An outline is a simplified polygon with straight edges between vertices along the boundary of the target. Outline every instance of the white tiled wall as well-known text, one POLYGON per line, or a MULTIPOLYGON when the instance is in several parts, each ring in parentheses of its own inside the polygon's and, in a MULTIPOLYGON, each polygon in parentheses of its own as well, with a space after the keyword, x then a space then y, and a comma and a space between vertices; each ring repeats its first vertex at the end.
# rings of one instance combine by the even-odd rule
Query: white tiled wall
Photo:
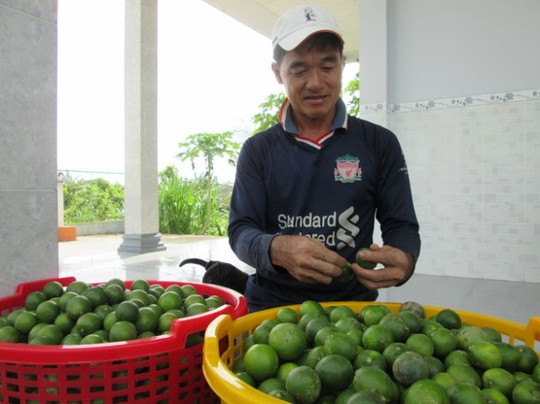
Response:
POLYGON ((535 96, 522 101, 520 97, 500 98, 496 96, 482 96, 462 105, 446 101, 387 107, 376 113, 365 107, 361 118, 384 124, 396 133, 401 142, 408 162, 417 213, 421 225, 422 250, 417 269, 417 273, 463 277, 530 282, 540 283, 540 99, 535 96))

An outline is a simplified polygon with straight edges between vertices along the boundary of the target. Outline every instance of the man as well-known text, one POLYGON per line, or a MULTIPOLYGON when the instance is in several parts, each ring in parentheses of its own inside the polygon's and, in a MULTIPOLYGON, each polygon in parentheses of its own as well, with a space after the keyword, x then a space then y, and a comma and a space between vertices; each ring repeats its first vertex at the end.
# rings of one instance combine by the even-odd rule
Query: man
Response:
POLYGON ((340 98, 344 43, 334 18, 325 9, 305 5, 292 9, 277 19, 272 36, 274 60, 272 69, 277 81, 283 84, 287 97, 279 113, 279 124, 248 139, 241 149, 231 204, 229 231, 230 245, 239 258, 257 270, 247 281, 245 293, 251 311, 311 300, 324 301, 371 301, 377 298, 379 288, 401 285, 412 275, 420 250, 420 240, 405 160, 395 134, 379 126, 347 115, 344 103, 340 98), (382 247, 372 243, 375 216, 380 223, 384 243, 382 247), (338 280, 346 263, 351 263, 354 276, 348 281, 338 280), (379 264, 380 270, 365 269, 354 263, 356 259, 379 264))

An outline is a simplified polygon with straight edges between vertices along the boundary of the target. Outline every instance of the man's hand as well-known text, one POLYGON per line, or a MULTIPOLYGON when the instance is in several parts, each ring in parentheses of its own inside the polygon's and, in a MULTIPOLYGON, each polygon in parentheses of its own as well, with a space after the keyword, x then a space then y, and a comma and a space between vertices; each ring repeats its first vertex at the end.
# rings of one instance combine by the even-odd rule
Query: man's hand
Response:
POLYGON ((385 288, 395 286, 406 280, 411 276, 414 266, 413 258, 408 254, 401 250, 387 245, 381 247, 376 244, 372 244, 369 251, 367 250, 360 251, 358 254, 363 261, 378 263, 382 264, 384 268, 376 269, 364 269, 355 263, 352 264, 352 268, 356 276, 357 280, 369 289, 374 289, 385 288))
POLYGON ((313 283, 321 283, 328 284, 332 282, 333 277, 339 276, 342 271, 342 266, 346 265, 346 260, 337 253, 326 248, 323 243, 315 239, 304 236, 287 236, 281 235, 274 238, 270 246, 270 257, 273 264, 284 268, 296 279, 302 282, 313 283))

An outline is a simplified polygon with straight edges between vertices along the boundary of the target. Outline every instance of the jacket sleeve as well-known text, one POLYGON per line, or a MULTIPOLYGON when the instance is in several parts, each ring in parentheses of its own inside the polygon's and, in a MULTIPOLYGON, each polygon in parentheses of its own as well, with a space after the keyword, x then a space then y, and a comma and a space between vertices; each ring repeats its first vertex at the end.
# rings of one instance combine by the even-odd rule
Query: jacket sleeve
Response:
POLYGON ((381 227, 381 234, 384 244, 401 249, 412 256, 415 264, 419 256, 421 243, 419 233, 419 226, 414 208, 411 187, 405 158, 400 145, 395 135, 390 132, 386 143, 379 151, 379 161, 381 165, 379 172, 377 195, 377 219, 381 227))
POLYGON ((270 244, 275 234, 270 234, 265 232, 266 203, 267 198, 264 177, 264 162, 262 158, 253 146, 252 138, 247 140, 243 145, 238 159, 235 182, 231 199, 228 232, 230 246, 240 260, 257 269, 273 270, 269 255, 270 244))

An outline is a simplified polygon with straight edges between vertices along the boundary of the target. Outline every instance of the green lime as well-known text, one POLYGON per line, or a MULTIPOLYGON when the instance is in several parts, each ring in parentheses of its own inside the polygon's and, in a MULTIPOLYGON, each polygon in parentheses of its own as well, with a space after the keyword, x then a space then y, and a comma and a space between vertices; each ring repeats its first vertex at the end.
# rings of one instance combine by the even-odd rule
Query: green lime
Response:
POLYGON ((384 371, 388 370, 387 369, 387 363, 385 358, 381 352, 376 351, 368 349, 364 349, 358 353, 353 361, 353 366, 356 370, 361 367, 370 367, 368 366, 376 367, 384 371))
POLYGON ((402 354, 406 352, 411 351, 411 348, 407 345, 401 342, 393 342, 384 348, 382 354, 386 361, 387 366, 390 370, 396 358, 402 354))
MULTIPOLYGON (((170 291, 175 293, 179 295, 182 299, 185 297, 184 292, 181 285, 176 284, 172 284, 168 286, 167 286, 164 291, 170 291)), ((191 288, 188 286, 186 289, 186 291, 191 291, 191 288)), ((193 290, 195 290, 194 287, 193 290)))
POLYGON ((89 344, 96 344, 103 343, 104 341, 102 337, 97 334, 88 334, 81 339, 80 344, 80 345, 89 344))
POLYGON ((259 382, 275 376, 279 366, 279 357, 277 352, 270 345, 264 344, 255 344, 247 350, 244 356, 244 365, 249 375, 255 380, 259 382))
POLYGON ((99 306, 107 303, 108 301, 107 295, 104 288, 99 286, 90 286, 82 295, 88 298, 92 304, 92 308, 95 308, 99 306))
POLYGON ((137 321, 139 314, 139 307, 134 301, 130 300, 126 300, 118 304, 115 309, 118 322, 119 321, 126 321, 134 323, 137 321))
POLYGON ((329 317, 331 322, 336 323, 340 320, 346 318, 351 318, 356 321, 356 316, 354 311, 348 306, 343 305, 337 307, 332 310, 329 317))
POLYGON ((158 331, 161 333, 165 333, 170 331, 173 321, 179 318, 175 313, 169 311, 164 313, 159 317, 158 324, 158 331))
POLYGON ((74 281, 72 282, 66 286, 66 292, 71 291, 72 291, 78 294, 82 294, 91 286, 87 283, 82 281, 74 281))
POLYGON ((137 290, 143 290, 143 291, 148 293, 150 289, 150 285, 149 285, 148 281, 147 281, 143 279, 136 279, 138 280, 134 280, 131 285, 131 289, 132 291, 137 290))
POLYGON ((392 332, 387 328, 382 325, 378 324, 374 324, 366 329, 362 337, 362 344, 365 349, 376 350, 374 351, 383 352, 384 348, 393 342, 394 342, 392 332))
POLYGON ((109 340, 112 342, 126 341, 133 340, 137 338, 137 332, 136 328, 134 324, 128 321, 116 321, 112 326, 109 332, 109 340))
POLYGON ((371 304, 366 306, 360 311, 359 316, 366 326, 370 326, 379 323, 383 317, 392 312, 388 307, 382 304, 371 304))
POLYGON ((539 363, 539 359, 537 353, 533 349, 528 346, 524 345, 516 345, 516 348, 521 355, 521 358, 519 362, 519 369, 517 370, 530 374, 538 363, 539 363))
POLYGON ((494 388, 502 393, 506 396, 510 398, 513 389, 516 383, 514 376, 508 371, 504 369, 500 368, 492 368, 487 370, 481 375, 482 385, 483 388, 494 388))
POLYGON ((183 303, 185 308, 187 308, 193 304, 197 303, 202 304, 206 304, 206 300, 202 295, 195 293, 190 295, 185 298, 183 303))
MULTIPOLYGON (((360 367, 355 372, 351 386, 356 391, 369 390, 377 393, 385 399, 385 402, 398 402, 399 394, 399 389, 392 379, 389 374, 378 368, 374 367, 360 367)), ((416 403, 422 402, 421 400, 416 403)))
POLYGON ((100 316, 93 312, 83 313, 80 317, 79 316, 76 322, 75 327, 79 334, 84 337, 95 332, 101 328, 103 324, 103 322, 100 316))
POLYGON ((485 404, 481 394, 480 388, 474 385, 466 383, 458 383, 453 386, 451 386, 448 390, 452 403, 470 403, 485 404))
POLYGON ((337 393, 349 386, 353 379, 354 369, 350 361, 342 355, 336 354, 329 354, 321 359, 316 365, 314 369, 321 381, 322 388, 326 391, 337 393))
POLYGON ((62 329, 58 326, 53 324, 47 324, 41 328, 37 333, 36 338, 44 338, 48 340, 47 344, 60 344, 64 336, 62 329))
POLYGON ((461 319, 458 313, 451 309, 444 309, 436 314, 435 320, 441 324, 448 329, 459 329, 461 326, 461 319))
POLYGON ((329 325, 322 328, 315 334, 314 343, 315 346, 323 346, 325 341, 329 336, 338 332, 337 328, 333 325, 329 325))
POLYGON ((474 385, 477 387, 481 387, 481 380, 480 376, 477 372, 472 366, 460 364, 455 364, 447 367, 446 372, 452 376, 456 382, 456 384, 461 383, 466 383, 474 385))
POLYGON ((136 328, 139 333, 150 331, 155 331, 158 325, 159 319, 158 315, 152 308, 148 307, 143 307, 139 309, 139 314, 137 319, 135 323, 136 328))
POLYGON ((275 350, 282 361, 292 361, 300 357, 307 346, 307 342, 305 336, 305 332, 299 328, 296 324, 288 323, 279 323, 270 330, 268 337, 268 344, 275 350))
POLYGON ((182 307, 182 297, 178 293, 168 290, 162 294, 158 299, 157 303, 163 310, 165 312, 172 309, 178 309, 182 307))
POLYGON ((286 380, 286 391, 294 397, 294 399, 302 403, 312 403, 316 401, 320 394, 321 390, 321 380, 315 370, 308 366, 299 366, 291 370, 286 380))
POLYGON ((65 334, 70 333, 73 328, 75 324, 74 320, 66 313, 65 312, 59 314, 54 321, 54 324, 58 326, 63 332, 65 334))
POLYGON ((22 311, 17 317, 14 324, 14 328, 19 332, 23 334, 28 334, 31 330, 38 322, 37 317, 35 313, 31 311, 22 311))
POLYGON ((485 404, 510 404, 510 402, 508 398, 502 393, 494 388, 483 388, 481 391, 481 395, 483 399, 485 404))
POLYGON ((92 304, 88 298, 82 295, 76 295, 78 296, 71 297, 68 301, 66 305, 66 312, 72 319, 76 319, 82 315, 82 314, 90 312, 92 309, 92 304))
POLYGON ((429 378, 429 368, 423 357, 419 354, 413 351, 409 351, 401 354, 402 355, 397 356, 392 366, 392 375, 402 386, 410 386, 416 381, 429 378))
POLYGON ((354 276, 354 271, 353 271, 350 263, 345 263, 347 264, 343 265, 341 274, 335 278, 340 282, 344 282, 343 283, 350 281, 354 276))
POLYGON ((407 339, 405 343, 414 351, 420 354, 425 357, 433 356, 434 350, 434 345, 431 338, 424 334, 411 334, 407 339))
POLYGON ((298 313, 293 309, 289 307, 283 307, 279 309, 278 310, 276 314, 276 320, 281 323, 294 323, 294 324, 298 323, 299 318, 298 317, 298 313))
POLYGON ((0 342, 8 342, 15 343, 19 342, 20 335, 16 328, 15 327, 10 325, 7 325, 1 328, 0 329, 0 342))
MULTIPOLYGON (((288 375, 294 368, 298 367, 297 363, 291 362, 285 362, 281 364, 280 365, 277 371, 276 377, 284 382, 285 382, 288 375)), ((241 365, 237 365, 238 360, 235 361, 235 366, 242 366, 244 371, 245 370, 245 366, 243 364, 243 360, 241 365)))
POLYGON ((299 308, 299 312, 300 316, 301 317, 309 313, 312 313, 325 316, 324 315, 326 314, 324 309, 320 303, 316 301, 312 300, 304 300, 306 301, 302 302, 299 308))
POLYGON ((35 311, 38 322, 53 323, 56 317, 60 313, 60 309, 59 305, 50 300, 46 300, 38 305, 35 311))
POLYGON ((180 287, 183 297, 185 298, 189 296, 189 295, 196 294, 197 292, 196 287, 190 284, 184 284, 180 287))
POLYGON ((413 384, 403 393, 401 401, 404 404, 434 403, 441 404, 450 404, 451 402, 450 396, 447 391, 443 386, 432 380, 428 379, 424 379, 418 381, 413 384))
POLYGON ((46 283, 42 290, 45 295, 48 299, 55 297, 59 297, 64 293, 64 289, 62 284, 60 282, 56 281, 51 281, 47 283, 46 283))
POLYGON ((36 309, 39 304, 47 300, 46 294, 41 291, 35 291, 28 294, 25 299, 25 306, 26 310, 31 311, 36 309))
POLYGON ((189 305, 186 310, 186 316, 193 316, 195 315, 204 313, 209 311, 209 309, 206 305, 205 303, 194 303, 190 305, 189 305))
POLYGON ((103 329, 109 332, 112 327, 112 325, 118 321, 116 312, 115 311, 111 311, 103 320, 103 329))
POLYGON ((94 310, 94 314, 95 313, 103 320, 105 319, 108 314, 114 310, 112 307, 107 304, 97 306, 94 310))
POLYGON ((117 278, 112 278, 108 280, 105 285, 106 287, 111 285, 115 285, 119 286, 122 290, 125 290, 126 288, 125 282, 121 279, 117 278))
POLYGON ((425 319, 426 316, 424 307, 419 303, 414 301, 407 301, 403 303, 399 307, 398 311, 407 311, 412 312, 422 319, 425 319))
POLYGON ((81 342, 82 338, 79 334, 69 333, 62 339, 61 344, 62 345, 79 345, 81 342))
POLYGON ((379 324, 386 328, 390 330, 392 334, 393 340, 397 342, 405 342, 409 335, 410 331, 404 318, 394 313, 389 313, 380 320, 379 324))
POLYGON ((314 369, 317 363, 326 355, 324 351, 324 346, 317 346, 313 348, 307 348, 301 356, 296 361, 297 364, 300 365, 308 366, 314 369))
POLYGON ((502 356, 499 350, 492 342, 484 341, 479 341, 470 345, 468 352, 468 357, 471 365, 477 368, 485 370, 488 369, 501 367, 502 363, 502 356))
POLYGON ((62 312, 65 312, 66 310, 67 304, 70 299, 75 296, 79 296, 78 295, 76 292, 70 291, 66 291, 60 298, 58 302, 58 304, 62 312))
POLYGON ((540 403, 540 384, 532 380, 524 380, 516 384, 516 385, 512 391, 512 402, 519 404, 522 403, 528 404, 531 403, 540 403))
POLYGON ((360 256, 360 252, 365 251, 370 251, 370 249, 366 247, 362 247, 364 248, 360 248, 356 255, 356 262, 361 268, 368 269, 374 269, 377 265, 377 263, 372 262, 368 261, 364 261, 360 256))
POLYGON ((357 345, 355 340, 350 336, 346 334, 340 333, 334 333, 329 336, 325 341, 323 346, 325 355, 338 354, 344 357, 350 361, 354 360, 357 352, 357 345))
POLYGON ((221 298, 219 296, 213 295, 214 296, 210 296, 205 299, 205 305, 211 310, 218 308, 224 305, 225 304, 221 298))

